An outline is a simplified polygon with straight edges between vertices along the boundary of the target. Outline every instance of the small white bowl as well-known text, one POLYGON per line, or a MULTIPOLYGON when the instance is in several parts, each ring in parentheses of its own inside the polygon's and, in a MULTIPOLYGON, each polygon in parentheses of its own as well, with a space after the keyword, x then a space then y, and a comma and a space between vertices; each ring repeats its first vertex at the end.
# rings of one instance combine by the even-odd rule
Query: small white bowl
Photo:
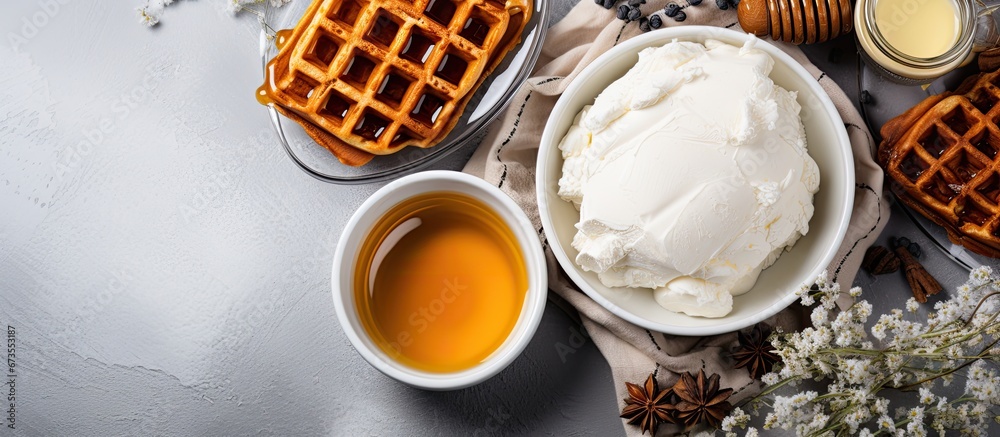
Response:
POLYGON ((821 178, 820 188, 814 199, 815 212, 811 220, 809 233, 801 239, 773 265, 761 274, 756 284, 749 292, 734 298, 734 310, 723 318, 700 318, 665 310, 654 301, 652 292, 644 289, 610 288, 603 285, 595 273, 585 271, 574 261, 578 253, 571 245, 579 215, 574 206, 557 195, 563 162, 558 146, 577 113, 611 83, 624 75, 638 61, 637 53, 645 48, 661 46, 674 39, 698 42, 714 39, 740 47, 753 36, 722 28, 700 26, 681 26, 650 32, 631 39, 607 51, 581 72, 566 89, 551 112, 541 139, 536 171, 538 203, 545 234, 557 259, 570 278, 590 297, 616 315, 630 322, 648 329, 676 335, 703 336, 735 331, 762 321, 785 308, 796 299, 794 293, 802 283, 814 278, 830 264, 847 231, 854 200, 854 165, 852 150, 844 124, 832 102, 813 77, 786 53, 760 39, 755 46, 773 57, 774 67, 769 77, 788 91, 797 91, 810 154, 819 166, 821 178))
POLYGON ((340 325, 356 350, 374 367, 388 376, 412 386, 433 390, 452 390, 467 387, 489 379, 507 366, 523 351, 535 332, 543 314, 547 295, 547 272, 545 259, 537 232, 523 211, 503 192, 479 178, 463 173, 451 171, 428 171, 407 176, 386 185, 365 201, 348 222, 338 243, 332 267, 332 293, 340 325), (450 373, 434 373, 417 370, 397 362, 384 352, 371 340, 359 319, 353 291, 353 275, 360 247, 374 225, 389 209, 407 199, 429 192, 446 192, 450 191, 474 197, 489 206, 504 220, 515 236, 523 253, 528 280, 528 287, 518 320, 505 342, 481 364, 463 371, 450 373))

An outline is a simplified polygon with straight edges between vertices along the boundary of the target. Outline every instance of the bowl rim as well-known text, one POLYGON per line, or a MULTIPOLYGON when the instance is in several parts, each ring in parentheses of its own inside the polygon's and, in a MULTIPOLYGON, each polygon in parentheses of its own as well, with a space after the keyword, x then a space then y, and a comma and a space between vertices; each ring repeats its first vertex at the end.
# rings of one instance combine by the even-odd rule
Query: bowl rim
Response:
MULTIPOLYGON (((743 43, 755 39, 755 47, 764 51, 777 63, 782 63, 803 79, 810 91, 815 94, 836 132, 836 141, 845 166, 845 203, 837 220, 836 238, 830 246, 826 248, 817 267, 810 272, 809 277, 816 277, 829 267, 844 240, 853 210, 855 182, 853 151, 848 134, 838 111, 829 96, 810 73, 799 62, 777 47, 752 35, 725 28, 697 25, 666 28, 645 33, 630 39, 610 49, 596 58, 575 77, 560 96, 550 114, 565 113, 571 99, 566 97, 576 93, 601 69, 608 59, 628 53, 636 53, 644 48, 667 43, 674 39, 703 41, 707 39, 719 39, 732 44, 734 40, 743 43)), ((619 317, 631 323, 654 331, 683 336, 700 336, 715 335, 735 331, 765 320, 787 307, 799 297, 791 291, 785 296, 753 316, 709 326, 685 326, 655 322, 642 318, 610 301, 597 292, 578 271, 578 267, 563 249, 553 229, 553 222, 545 190, 536 189, 540 217, 546 238, 554 243, 548 244, 559 264, 577 287, 603 307, 619 317)), ((550 177, 546 169, 550 153, 546 148, 558 147, 554 131, 555 118, 550 115, 545 125, 539 145, 539 158, 536 163, 536 187, 545 187, 550 177)))
POLYGON ((537 230, 520 207, 506 194, 498 188, 475 176, 465 173, 447 170, 432 170, 408 175, 384 186, 369 197, 352 216, 344 228, 335 250, 331 271, 331 290, 338 322, 354 348, 368 363, 387 376, 412 386, 430 390, 455 390, 478 384, 496 375, 516 359, 532 339, 543 316, 547 300, 548 286, 548 268, 537 230), (358 324, 354 303, 352 282, 358 247, 367 235, 369 229, 387 210, 404 200, 426 192, 453 191, 473 197, 492 208, 507 224, 515 235, 522 251, 528 278, 528 286, 517 322, 507 338, 495 352, 478 365, 458 372, 438 373, 417 370, 393 361, 363 338, 370 338, 363 327, 358 324), (437 182, 451 183, 452 189, 427 188, 437 182))
MULTIPOLYGON (((533 71, 542 51, 548 29, 550 10, 549 0, 534 0, 535 7, 531 20, 536 20, 537 25, 533 29, 523 28, 521 41, 505 55, 503 62, 509 57, 517 57, 517 51, 523 46, 526 35, 536 34, 514 79, 505 91, 503 96, 481 117, 474 122, 475 126, 463 133, 447 144, 438 143, 430 147, 431 151, 419 158, 389 169, 359 175, 345 176, 332 175, 312 167, 298 156, 287 139, 282 121, 293 123, 278 113, 273 103, 265 106, 271 126, 282 148, 297 167, 310 176, 321 181, 337 185, 361 185, 389 181, 425 169, 467 146, 471 140, 484 133, 489 126, 504 112, 533 71)), ((266 72, 268 63, 277 52, 265 29, 261 29, 259 36, 259 53, 261 60, 262 75, 266 72)), ((264 13, 267 18, 273 13, 269 2, 264 13)), ((479 91, 485 83, 473 90, 473 95, 479 91)), ((494 70, 489 76, 498 77, 498 71, 494 70)), ((462 113, 472 109, 467 106, 462 113)))

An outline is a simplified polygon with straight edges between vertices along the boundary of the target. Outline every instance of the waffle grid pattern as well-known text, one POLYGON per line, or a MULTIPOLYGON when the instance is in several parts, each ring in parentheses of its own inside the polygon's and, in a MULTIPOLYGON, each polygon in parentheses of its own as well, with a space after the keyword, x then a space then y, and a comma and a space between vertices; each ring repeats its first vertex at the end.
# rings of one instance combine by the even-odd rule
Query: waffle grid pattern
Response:
POLYGON ((460 1, 446 0, 389 1, 327 0, 311 11, 308 26, 298 26, 281 50, 290 49, 290 57, 279 54, 271 91, 281 104, 352 145, 375 154, 388 154, 408 145, 429 147, 444 137, 456 121, 466 100, 490 68, 491 52, 500 44, 510 20, 510 13, 499 0, 460 1))
POLYGON ((897 152, 887 169, 894 180, 902 186, 905 195, 919 200, 922 206, 929 209, 947 223, 954 224, 962 233, 995 248, 1000 248, 1000 140, 1000 130, 997 126, 1000 116, 1000 72, 981 75, 965 94, 946 97, 931 107, 895 145, 897 152))

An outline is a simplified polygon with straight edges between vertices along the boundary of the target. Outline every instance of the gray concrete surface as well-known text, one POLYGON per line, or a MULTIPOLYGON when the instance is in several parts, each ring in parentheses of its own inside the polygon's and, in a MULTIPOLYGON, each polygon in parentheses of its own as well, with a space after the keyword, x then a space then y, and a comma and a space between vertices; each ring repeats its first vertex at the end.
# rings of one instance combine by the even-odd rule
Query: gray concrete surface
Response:
MULTIPOLYGON (((355 353, 336 322, 328 288, 332 249, 350 213, 379 186, 339 187, 312 180, 292 164, 276 142, 264 112, 251 95, 260 82, 256 21, 252 16, 229 17, 220 2, 180 1, 165 10, 162 25, 151 31, 137 24, 132 2, 43 1, 0 4, 0 216, 0 325, 14 327, 16 430, 0 427, 0 435, 555 435, 620 435, 622 431, 608 366, 589 341, 561 357, 557 345, 576 344, 579 327, 565 314, 550 304, 538 333, 524 354, 500 375, 479 386, 456 392, 434 393, 408 388, 378 373, 355 353)), ((854 44, 846 40, 810 49, 810 55, 852 94, 856 95, 854 44)), ((950 286, 961 282, 961 269, 930 253, 932 268, 950 286)), ((470 147, 437 167, 459 169, 471 151, 470 147)), ((899 214, 891 221, 895 234, 917 233, 899 214)), ((575 1, 556 0, 554 17, 560 17, 575 1)), ((886 279, 879 286, 899 291, 903 285, 886 279)))

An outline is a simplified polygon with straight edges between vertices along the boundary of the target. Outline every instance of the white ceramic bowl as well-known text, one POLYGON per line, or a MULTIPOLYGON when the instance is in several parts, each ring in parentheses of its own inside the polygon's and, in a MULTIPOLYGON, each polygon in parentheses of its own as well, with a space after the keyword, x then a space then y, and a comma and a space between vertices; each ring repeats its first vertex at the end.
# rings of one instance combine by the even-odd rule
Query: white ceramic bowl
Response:
POLYGON ((820 188, 814 199, 815 213, 811 220, 809 233, 761 274, 755 286, 745 294, 735 297, 733 312, 722 318, 699 318, 669 311, 655 303, 651 292, 644 289, 610 288, 602 285, 595 273, 585 271, 574 262, 578 252, 570 245, 580 216, 571 203, 564 201, 557 195, 563 162, 558 146, 577 113, 611 83, 625 74, 638 61, 637 53, 646 47, 661 46, 674 39, 698 42, 713 39, 740 46, 753 37, 746 34, 722 28, 699 26, 681 26, 650 32, 629 40, 604 53, 578 75, 559 99, 551 113, 542 136, 537 164, 537 192, 541 218, 546 236, 559 263, 575 283, 593 299, 616 315, 632 323, 653 330, 677 335, 700 336, 729 332, 749 326, 777 313, 795 300, 794 292, 800 285, 821 273, 831 262, 846 233, 853 205, 854 189, 854 165, 851 148, 844 124, 832 102, 813 77, 787 54, 762 40, 756 41, 756 47, 768 53, 775 61, 771 77, 774 82, 788 90, 797 92, 808 143, 808 151, 819 166, 821 177, 820 188))
POLYGON ((547 269, 537 232, 522 210, 505 194, 497 188, 474 176, 452 171, 427 171, 404 177, 384 186, 363 203, 347 224, 339 241, 332 266, 332 294, 339 322, 355 349, 374 367, 388 376, 415 387, 433 390, 451 390, 467 387, 482 382, 498 373, 513 361, 523 350, 534 334, 543 314, 547 295, 547 269), (529 285, 518 320, 505 342, 483 363, 464 371, 449 373, 434 373, 417 370, 395 361, 372 341, 359 320, 354 297, 352 280, 359 250, 365 238, 378 220, 392 207, 409 198, 426 193, 443 191, 456 192, 474 197, 489 206, 506 222, 518 241, 524 257, 529 285))

